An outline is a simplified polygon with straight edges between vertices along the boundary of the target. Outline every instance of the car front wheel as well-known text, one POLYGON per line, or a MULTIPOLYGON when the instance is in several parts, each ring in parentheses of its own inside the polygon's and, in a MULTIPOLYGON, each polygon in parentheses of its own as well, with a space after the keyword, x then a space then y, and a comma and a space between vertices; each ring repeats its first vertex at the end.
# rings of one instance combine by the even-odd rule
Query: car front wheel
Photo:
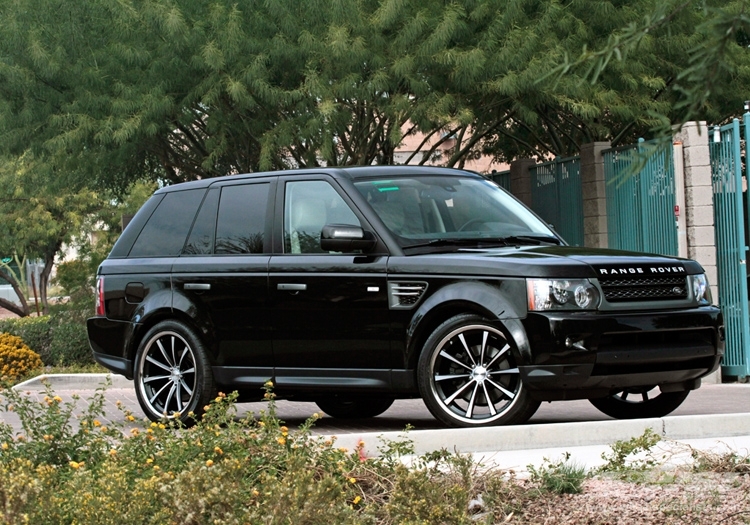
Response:
POLYGON ((418 362, 418 382, 421 395, 430 412, 439 420, 449 426, 460 427, 474 427, 524 423, 535 413, 540 403, 531 399, 523 385, 514 353, 509 341, 499 329, 482 317, 470 314, 463 314, 451 318, 439 326, 426 341, 418 362))
POLYGON ((590 399, 590 403, 603 413, 617 419, 657 418, 668 415, 680 406, 689 394, 689 390, 674 392, 662 392, 656 387, 639 387, 626 389, 616 392, 607 397, 590 399))
POLYGON ((139 403, 147 416, 155 422, 163 418, 177 418, 187 424, 193 422, 193 417, 198 416, 203 412, 203 408, 215 395, 215 385, 204 344, 188 326, 176 321, 164 321, 151 328, 143 339, 136 354, 134 375, 136 392, 139 403))

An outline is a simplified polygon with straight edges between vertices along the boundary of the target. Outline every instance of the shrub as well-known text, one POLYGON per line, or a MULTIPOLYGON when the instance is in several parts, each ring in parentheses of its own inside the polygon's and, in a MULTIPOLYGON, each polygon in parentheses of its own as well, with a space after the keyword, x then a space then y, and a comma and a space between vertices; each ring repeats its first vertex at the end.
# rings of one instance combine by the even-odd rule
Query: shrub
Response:
MULTIPOLYGON (((478 469, 470 458, 444 453, 430 456, 407 467, 395 457, 364 458, 363 447, 350 451, 336 447, 334 441, 310 435, 316 415, 292 432, 276 416, 272 394, 267 409, 257 417, 236 418, 235 395, 220 395, 208 406, 204 417, 191 428, 178 428, 174 422, 142 423, 127 411, 123 414, 128 428, 104 418, 104 390, 99 390, 79 415, 74 402, 65 402, 48 388, 43 399, 10 390, 2 393, 4 411, 13 410, 24 428, 20 433, 0 420, 0 523, 108 523, 120 525, 158 523, 247 523, 364 524, 387 523, 443 523, 466 524, 506 519, 505 506, 522 509, 524 495, 507 490, 503 471, 478 469), (503 495, 494 500, 504 507, 489 507, 490 491, 503 495)), ((386 448, 396 454, 406 450, 403 442, 386 448)))
POLYGON ((86 326, 76 322, 64 321, 52 326, 51 331, 51 340, 49 350, 49 357, 47 364, 58 366, 94 364, 93 356, 89 345, 86 326))
POLYGON ((40 317, 29 317, 4 319, 0 320, 0 332, 8 333, 21 338, 32 350, 38 353, 44 363, 49 363, 49 354, 51 338, 51 320, 49 316, 42 316, 40 317))
POLYGON ((43 363, 38 354, 30 349, 19 337, 6 333, 0 333, 0 379, 4 380, 21 378, 31 371, 42 367, 43 363))
POLYGON ((532 465, 528 465, 531 481, 539 486, 542 490, 559 494, 577 494, 582 492, 582 485, 587 476, 585 467, 570 462, 570 453, 565 452, 563 460, 553 463, 545 458, 544 464, 537 469, 532 465))

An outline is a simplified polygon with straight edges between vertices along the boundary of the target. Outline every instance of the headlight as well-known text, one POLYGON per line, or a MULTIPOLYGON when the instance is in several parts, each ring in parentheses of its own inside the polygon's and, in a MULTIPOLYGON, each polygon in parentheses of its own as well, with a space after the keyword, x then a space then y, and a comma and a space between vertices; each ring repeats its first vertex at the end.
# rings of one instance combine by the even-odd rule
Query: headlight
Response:
POLYGON ((561 279, 557 280, 535 279, 527 279, 528 306, 530 311, 561 310, 591 310, 598 308, 600 297, 597 289, 588 279, 561 279))
POLYGON ((690 282, 695 300, 700 304, 711 304, 712 300, 709 283, 705 274, 689 275, 689 282, 690 282))

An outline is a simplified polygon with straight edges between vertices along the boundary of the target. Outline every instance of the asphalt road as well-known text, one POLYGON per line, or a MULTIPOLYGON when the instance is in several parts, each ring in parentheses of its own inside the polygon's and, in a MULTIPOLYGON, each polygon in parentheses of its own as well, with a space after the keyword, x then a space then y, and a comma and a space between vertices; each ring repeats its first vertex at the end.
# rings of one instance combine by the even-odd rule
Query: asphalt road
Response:
MULTIPOLYGON (((436 429, 445 428, 433 418, 420 399, 396 401, 390 409, 380 416, 366 419, 343 420, 323 416, 314 427, 315 434, 350 434, 401 431, 409 424, 416 430, 436 429)), ((672 415, 697 415, 750 413, 750 384, 707 384, 690 394, 685 402, 672 415)), ((603 421, 613 419, 601 413, 585 400, 544 403, 528 424, 533 425, 590 421, 603 421)), ((119 400, 122 407, 131 411, 137 417, 145 417, 137 402, 133 388, 120 383, 106 391, 106 420, 125 422, 124 413, 116 407, 119 400)), ((314 403, 277 401, 277 416, 293 429, 313 414, 320 411, 314 403)), ((67 401, 72 400, 75 393, 82 398, 77 402, 82 409, 95 389, 93 384, 78 384, 69 382, 54 385, 55 393, 67 401)), ((242 418, 249 412, 257 414, 268 407, 265 403, 243 403, 238 405, 239 414, 242 418)), ((22 391, 39 398, 45 396, 39 384, 23 386, 22 391)), ((16 414, 2 412, 0 418, 20 429, 16 414)))

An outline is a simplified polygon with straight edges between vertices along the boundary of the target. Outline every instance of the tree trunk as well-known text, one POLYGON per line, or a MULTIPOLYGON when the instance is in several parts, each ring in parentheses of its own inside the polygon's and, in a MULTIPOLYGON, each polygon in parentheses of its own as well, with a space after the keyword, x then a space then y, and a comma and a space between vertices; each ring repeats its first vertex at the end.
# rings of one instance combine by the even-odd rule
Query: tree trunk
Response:
POLYGON ((0 298, 0 307, 4 308, 21 317, 24 317, 30 315, 29 307, 26 301, 25 296, 16 280, 8 273, 0 269, 0 276, 10 284, 21 302, 21 306, 18 305, 10 301, 0 298))

